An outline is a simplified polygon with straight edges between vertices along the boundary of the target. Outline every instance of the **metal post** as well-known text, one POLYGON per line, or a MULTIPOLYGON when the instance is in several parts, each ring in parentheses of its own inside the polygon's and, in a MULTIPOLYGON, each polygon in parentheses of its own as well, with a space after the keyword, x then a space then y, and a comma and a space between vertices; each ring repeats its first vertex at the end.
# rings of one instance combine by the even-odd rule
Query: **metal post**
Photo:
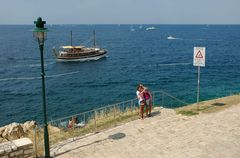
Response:
POLYGON ((161 105, 163 108, 164 100, 164 95, 162 91, 162 105, 161 105))
POLYGON ((35 153, 35 157, 38 157, 37 148, 37 140, 36 136, 37 138, 36 126, 34 129, 34 139, 35 153))
POLYGON ((84 113, 84 124, 86 124, 86 113, 84 113))
POLYGON ((95 109, 94 111, 94 123, 95 129, 95 133, 97 133, 97 121, 96 118, 97 120, 96 116, 97 118, 97 113, 95 109))
POLYGON ((199 106, 199 102, 200 88, 200 66, 198 66, 198 83, 197 96, 197 103, 199 106))
POLYGON ((93 32, 93 45, 95 49, 96 47, 96 40, 95 29, 93 32))
POLYGON ((155 100, 155 93, 152 93, 152 105, 153 107, 155 103, 154 98, 155 100))
POLYGON ((46 158, 50 158, 49 145, 49 137, 48 130, 47 117, 46 106, 46 102, 45 85, 45 81, 44 64, 43 51, 44 45, 45 44, 41 43, 39 45, 40 50, 41 62, 41 69, 42 85, 42 92, 43 106, 44 122, 44 138, 45 152, 45 156, 46 158))
POLYGON ((116 116, 116 105, 114 103, 114 120, 116 116))
POLYGON ((70 36, 71 42, 71 47, 72 45, 72 29, 70 32, 71 38, 70 36))
POLYGON ((131 101, 131 114, 133 111, 133 105, 134 101, 132 99, 131 101))

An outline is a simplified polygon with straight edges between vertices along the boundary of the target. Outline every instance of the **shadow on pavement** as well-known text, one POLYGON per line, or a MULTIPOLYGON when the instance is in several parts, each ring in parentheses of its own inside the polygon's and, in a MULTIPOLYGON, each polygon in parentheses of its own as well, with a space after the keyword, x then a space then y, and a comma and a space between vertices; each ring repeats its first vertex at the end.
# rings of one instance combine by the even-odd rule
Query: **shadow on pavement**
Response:
POLYGON ((109 137, 107 138, 98 140, 94 141, 94 142, 79 146, 76 147, 65 151, 57 154, 54 153, 54 157, 62 155, 75 150, 79 149, 83 147, 89 146, 94 144, 99 143, 101 142, 109 139, 118 140, 123 138, 127 136, 126 135, 125 133, 116 133, 112 135, 107 136, 109 137))
POLYGON ((160 115, 161 112, 159 111, 155 111, 151 113, 152 117, 154 117, 158 115, 160 115))
POLYGON ((126 135, 125 133, 115 133, 117 134, 110 135, 109 134, 108 139, 111 139, 116 140, 124 138, 126 135))
POLYGON ((217 102, 215 103, 214 103, 211 105, 218 106, 223 106, 227 104, 217 102))

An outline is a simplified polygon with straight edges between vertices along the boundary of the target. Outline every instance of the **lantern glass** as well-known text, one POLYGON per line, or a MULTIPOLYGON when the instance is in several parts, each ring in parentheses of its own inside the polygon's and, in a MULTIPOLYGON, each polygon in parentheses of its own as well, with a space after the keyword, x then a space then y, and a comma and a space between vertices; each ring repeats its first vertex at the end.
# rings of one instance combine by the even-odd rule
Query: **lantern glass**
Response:
POLYGON ((47 40, 47 32, 39 31, 35 32, 33 32, 33 35, 36 41, 38 41, 39 44, 44 44, 44 41, 47 40))

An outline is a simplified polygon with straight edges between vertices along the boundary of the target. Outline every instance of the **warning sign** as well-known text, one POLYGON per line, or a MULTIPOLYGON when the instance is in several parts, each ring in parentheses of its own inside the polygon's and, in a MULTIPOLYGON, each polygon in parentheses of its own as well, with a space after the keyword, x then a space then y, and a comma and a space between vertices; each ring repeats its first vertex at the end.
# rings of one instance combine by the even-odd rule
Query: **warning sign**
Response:
POLYGON ((205 65, 205 47, 194 47, 194 50, 193 63, 194 66, 199 66, 204 67, 205 65))
POLYGON ((203 56, 201 52, 202 51, 198 51, 196 55, 196 58, 203 58, 203 56))

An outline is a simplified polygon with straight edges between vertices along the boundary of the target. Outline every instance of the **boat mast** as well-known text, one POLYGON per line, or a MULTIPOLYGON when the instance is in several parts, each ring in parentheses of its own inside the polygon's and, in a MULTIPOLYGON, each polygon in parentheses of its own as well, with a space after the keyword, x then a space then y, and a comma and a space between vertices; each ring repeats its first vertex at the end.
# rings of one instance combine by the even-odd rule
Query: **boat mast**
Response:
POLYGON ((96 40, 95 29, 93 32, 93 45, 95 49, 96 47, 96 40))
POLYGON ((70 32, 70 38, 71 42, 70 40, 71 43, 71 47, 72 45, 72 29, 70 32))

